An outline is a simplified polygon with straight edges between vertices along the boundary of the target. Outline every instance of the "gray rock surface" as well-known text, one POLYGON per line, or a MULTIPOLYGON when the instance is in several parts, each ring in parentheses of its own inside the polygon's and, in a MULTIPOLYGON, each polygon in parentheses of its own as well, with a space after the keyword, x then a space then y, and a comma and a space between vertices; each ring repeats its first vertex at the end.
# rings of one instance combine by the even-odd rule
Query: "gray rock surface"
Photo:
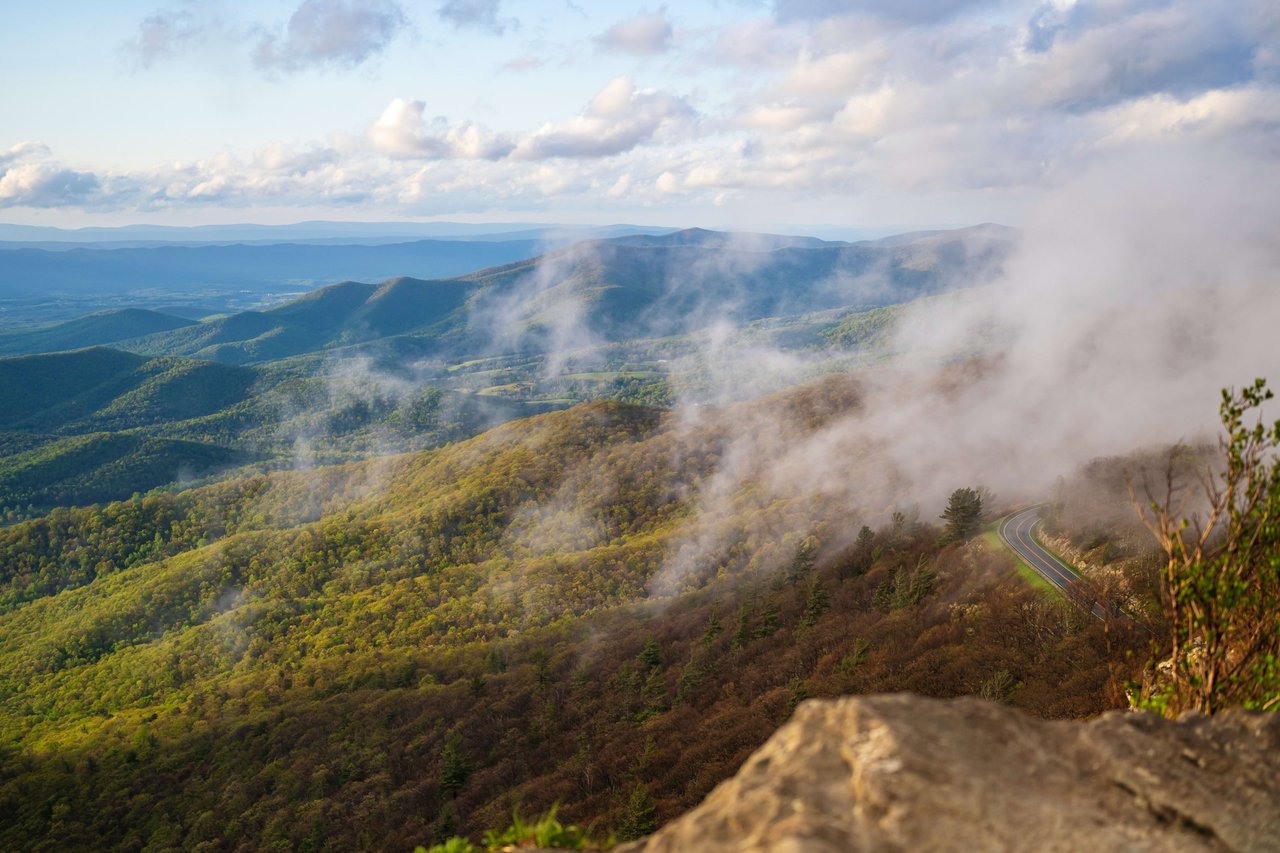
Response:
POLYGON ((700 806, 641 841, 618 848, 619 853, 784 851, 790 853, 909 850, 1190 851, 1216 850, 1280 851, 1280 715, 1230 712, 1215 717, 1187 716, 1176 722, 1141 713, 1112 713, 1088 722, 1043 722, 1003 706, 974 699, 938 701, 903 694, 807 702, 733 777, 716 788, 700 806))

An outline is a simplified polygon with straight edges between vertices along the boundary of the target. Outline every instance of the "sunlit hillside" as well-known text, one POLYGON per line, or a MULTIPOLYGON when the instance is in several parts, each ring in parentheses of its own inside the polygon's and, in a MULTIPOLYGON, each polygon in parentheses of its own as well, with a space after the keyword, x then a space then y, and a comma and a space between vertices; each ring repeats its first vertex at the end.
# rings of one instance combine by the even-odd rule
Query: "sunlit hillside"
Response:
MULTIPOLYGON (((217 838, 389 848, 495 825, 518 803, 615 828, 623 821, 633 791, 642 788, 660 817, 671 816, 706 794, 806 696, 904 688, 941 696, 980 692, 1049 716, 1089 714, 1118 701, 1130 668, 1119 651, 1127 643, 1060 600, 1045 599, 1020 579, 1008 557, 980 543, 938 547, 938 527, 908 514, 859 538, 860 518, 843 507, 777 498, 749 485, 715 509, 692 499, 722 465, 731 422, 759 414, 732 408, 690 430, 652 410, 600 403, 513 423, 447 449, 334 468, 234 481, 193 491, 56 514, 0 531, 5 577, 0 633, 9 775, 0 795, 10 805, 36 798, 51 805, 9 825, 6 844, 120 844, 146 837, 189 848, 217 838), (673 576, 672 554, 711 542, 673 576), (466 764, 457 783, 442 784, 442 774, 450 761, 466 764)), ((827 383, 759 403, 795 438, 857 403, 856 388, 827 383)))

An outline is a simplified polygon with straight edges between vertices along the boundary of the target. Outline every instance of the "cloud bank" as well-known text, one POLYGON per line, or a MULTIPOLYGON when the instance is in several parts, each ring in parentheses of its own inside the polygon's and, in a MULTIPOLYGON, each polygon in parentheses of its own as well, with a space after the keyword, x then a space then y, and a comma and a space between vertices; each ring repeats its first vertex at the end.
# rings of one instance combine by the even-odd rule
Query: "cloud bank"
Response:
MULTIPOLYGON (((576 114, 537 108, 541 99, 522 97, 519 121, 461 114, 433 116, 429 86, 368 105, 366 114, 310 141, 261 140, 260 145, 333 152, 331 168, 263 171, 251 153, 233 151, 140 168, 28 159, 10 179, 5 204, 105 210, 200 207, 376 205, 387 213, 440 215, 542 209, 553 194, 561 208, 619 211, 617 217, 676 209, 750 216, 763 228, 772 216, 900 221, 1013 218, 1096 162, 1126 152, 1214 145, 1242 157, 1280 157, 1280 13, 1263 0, 1120 0, 868 3, 780 0, 768 12, 697 32, 676 26, 681 10, 644 11, 601 32, 557 64, 546 40, 516 43, 505 70, 518 70, 520 91, 538 91, 544 79, 579 74, 586 105, 576 114), (661 68, 643 58, 663 55, 661 68)), ((367 66, 411 28, 447 27, 496 32, 514 26, 492 0, 435 4, 427 21, 409 21, 421 9, 391 1, 305 0, 277 26, 229 23, 211 7, 187 3, 147 17, 130 47, 140 65, 169 61, 191 46, 233 42, 276 78, 367 66)))

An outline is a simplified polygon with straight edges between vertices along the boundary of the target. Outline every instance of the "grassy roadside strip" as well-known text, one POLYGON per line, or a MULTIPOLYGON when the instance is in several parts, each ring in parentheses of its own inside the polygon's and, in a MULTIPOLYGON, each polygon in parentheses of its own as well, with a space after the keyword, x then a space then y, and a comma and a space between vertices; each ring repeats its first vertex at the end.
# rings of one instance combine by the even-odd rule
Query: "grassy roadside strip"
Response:
POLYGON ((1062 595, 1057 588, 1021 559, 1019 555, 1005 544, 997 532, 999 525, 1006 519, 1000 518, 987 527, 982 534, 984 540, 992 547, 1005 552, 1013 559, 1015 567, 1018 573, 1025 581, 1045 594, 1057 599, 1062 595))

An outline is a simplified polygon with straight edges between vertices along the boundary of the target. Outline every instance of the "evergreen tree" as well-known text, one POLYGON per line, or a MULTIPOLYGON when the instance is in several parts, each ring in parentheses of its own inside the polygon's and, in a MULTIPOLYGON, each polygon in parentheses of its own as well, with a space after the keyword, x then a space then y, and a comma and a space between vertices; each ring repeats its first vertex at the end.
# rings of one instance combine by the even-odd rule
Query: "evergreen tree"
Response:
POLYGON ((669 709, 666 681, 661 668, 653 668, 649 673, 641 689, 641 694, 644 701, 644 706, 638 718, 642 720, 663 713, 669 709))
POLYGON ((954 490, 950 497, 948 504, 941 517, 946 523, 944 533, 944 541, 965 541, 977 533, 981 527, 983 508, 982 496, 978 490, 965 487, 954 490))
POLYGON ((814 547, 812 536, 801 542, 797 547, 787 573, 787 581, 794 584, 809 574, 815 566, 814 547))
POLYGON ((470 774, 471 768, 470 761, 464 751, 461 735, 455 734, 448 738, 442 751, 441 762, 440 788, 442 796, 448 799, 453 798, 465 783, 470 774))
POLYGON ((662 658, 661 649, 656 639, 650 637, 640 652, 637 657, 637 662, 645 669, 661 668, 662 664, 662 658))
POLYGON ((738 649, 744 646, 751 638, 751 628, 752 606, 745 601, 740 605, 736 619, 734 632, 731 641, 731 649, 738 649))
POLYGON ((710 645, 722 633, 723 629, 716 607, 713 605, 712 609, 709 615, 701 640, 704 645, 710 645))
POLYGON ((830 595, 821 576, 815 577, 810 587, 808 596, 804 605, 802 618, 800 623, 801 627, 812 627, 825 612, 829 609, 831 604, 830 595))
POLYGON ((650 834, 657 829, 656 811, 651 797, 646 787, 638 783, 632 790, 625 813, 617 831, 618 839, 624 841, 634 840, 650 834))
POLYGON ((677 681, 674 703, 678 705, 691 700, 706 677, 707 673, 707 668, 702 650, 695 647, 690 656, 677 681))
POLYGON ((863 524, 855 541, 854 553, 851 565, 855 574, 860 575, 869 570, 874 559, 874 546, 875 534, 869 526, 863 524))
POLYGON ((758 639, 770 636, 780 628, 780 606, 776 600, 768 599, 762 609, 760 621, 753 633, 754 637, 758 639))

